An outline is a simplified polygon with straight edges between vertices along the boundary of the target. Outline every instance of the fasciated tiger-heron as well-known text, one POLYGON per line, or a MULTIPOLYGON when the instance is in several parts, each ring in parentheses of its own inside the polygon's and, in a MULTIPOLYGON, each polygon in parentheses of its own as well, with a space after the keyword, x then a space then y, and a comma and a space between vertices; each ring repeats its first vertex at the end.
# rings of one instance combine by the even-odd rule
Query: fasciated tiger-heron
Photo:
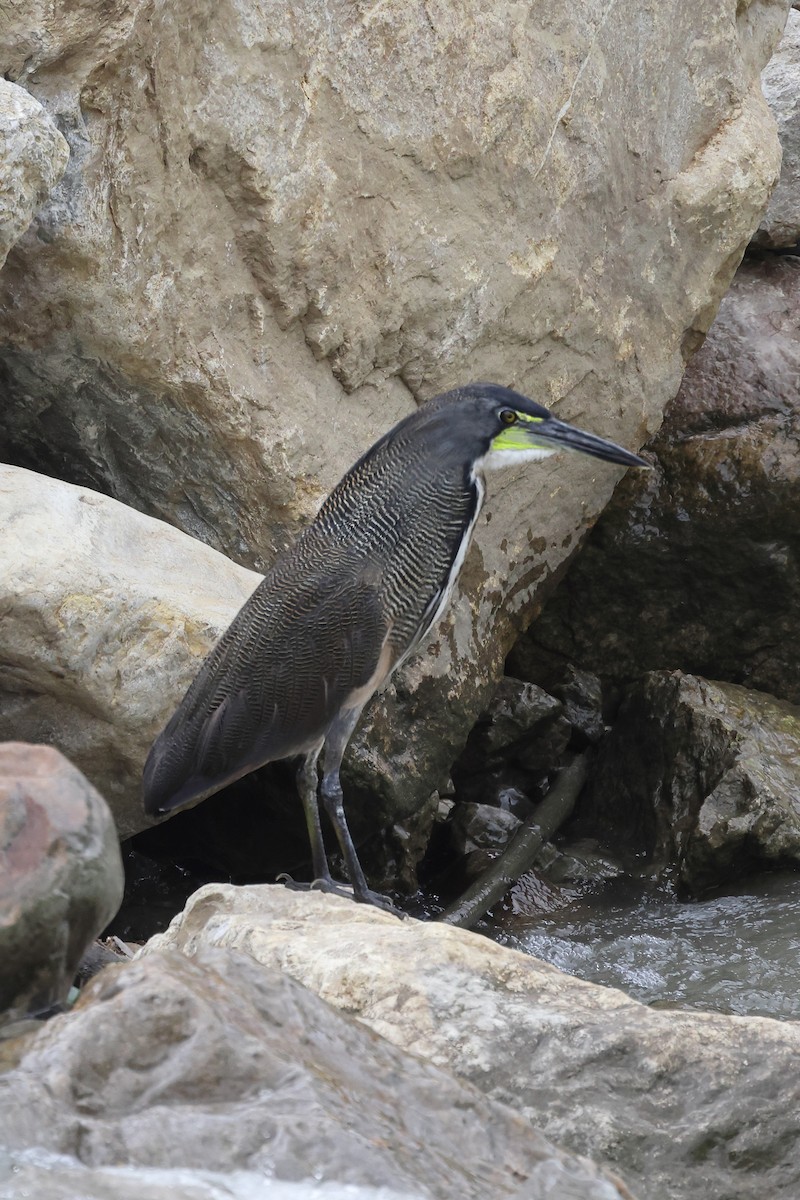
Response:
POLYGON ((315 519, 271 568, 206 659, 167 726, 154 742, 144 769, 144 802, 147 813, 158 816, 195 804, 269 761, 301 756, 298 779, 311 845, 315 886, 338 891, 330 873, 320 823, 320 798, 334 826, 356 900, 383 903, 368 887, 345 818, 339 772, 344 752, 365 703, 422 641, 443 614, 465 559, 485 494, 484 470, 502 465, 542 459, 560 450, 575 450, 622 466, 647 466, 643 459, 619 446, 556 419, 546 408, 503 386, 474 383, 435 397, 394 426, 354 464, 324 503, 315 519))

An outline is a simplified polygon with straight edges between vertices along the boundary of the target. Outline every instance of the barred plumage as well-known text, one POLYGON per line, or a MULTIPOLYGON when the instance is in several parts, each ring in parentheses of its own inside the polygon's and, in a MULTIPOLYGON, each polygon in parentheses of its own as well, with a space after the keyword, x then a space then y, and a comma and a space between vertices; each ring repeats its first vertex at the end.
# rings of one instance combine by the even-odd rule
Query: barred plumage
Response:
MULTIPOLYGON (((326 750, 321 794, 337 828, 358 899, 377 899, 367 888, 344 821, 338 775, 342 754, 364 703, 403 658, 416 647, 443 610, 463 560, 484 494, 479 466, 513 414, 537 421, 536 438, 564 442, 579 432, 554 420, 542 407, 506 389, 488 385, 473 385, 435 398, 389 431, 351 468, 292 547, 279 558, 206 659, 178 709, 151 749, 144 772, 145 809, 160 814, 195 803, 266 762, 303 754, 301 781, 317 875, 330 882, 319 830, 316 791, 316 759, 324 744, 326 750)), ((578 435, 590 444, 574 447, 620 462, 641 462, 624 450, 587 435, 578 435)))

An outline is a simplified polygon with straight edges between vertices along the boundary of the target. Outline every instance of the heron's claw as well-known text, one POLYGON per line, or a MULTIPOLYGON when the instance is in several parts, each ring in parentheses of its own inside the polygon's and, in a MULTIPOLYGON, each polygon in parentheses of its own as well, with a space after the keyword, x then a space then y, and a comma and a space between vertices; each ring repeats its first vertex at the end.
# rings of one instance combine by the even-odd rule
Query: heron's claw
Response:
POLYGON ((337 883, 330 878, 320 877, 308 882, 297 882, 287 873, 282 873, 276 876, 276 882, 281 883, 289 890, 302 891, 320 891, 325 893, 336 894, 348 899, 354 898, 352 889, 348 885, 337 883))
POLYGON ((337 882, 332 879, 321 877, 308 882, 298 882, 285 872, 275 877, 277 882, 281 883, 290 890, 301 891, 317 891, 338 896, 361 903, 368 903, 383 911, 388 912, 403 920, 407 915, 395 906, 390 899, 376 892, 367 889, 360 894, 356 894, 351 886, 337 882))
POLYGON ((352 896, 357 902, 370 904, 381 910, 389 913, 401 919, 405 919, 409 915, 397 907, 389 898, 371 890, 368 890, 359 895, 352 896))

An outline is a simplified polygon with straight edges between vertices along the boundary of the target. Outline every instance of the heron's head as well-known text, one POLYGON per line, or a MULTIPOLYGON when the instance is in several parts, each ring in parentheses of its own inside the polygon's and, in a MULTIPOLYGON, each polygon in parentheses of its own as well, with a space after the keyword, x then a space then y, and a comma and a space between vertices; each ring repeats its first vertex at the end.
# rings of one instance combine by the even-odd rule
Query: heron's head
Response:
POLYGON ((435 398, 429 405, 435 414, 440 436, 447 442, 468 443, 476 466, 491 468, 545 458, 561 450, 576 451, 624 466, 649 467, 646 461, 615 443, 579 429, 556 418, 544 407, 512 390, 494 384, 471 384, 435 398))

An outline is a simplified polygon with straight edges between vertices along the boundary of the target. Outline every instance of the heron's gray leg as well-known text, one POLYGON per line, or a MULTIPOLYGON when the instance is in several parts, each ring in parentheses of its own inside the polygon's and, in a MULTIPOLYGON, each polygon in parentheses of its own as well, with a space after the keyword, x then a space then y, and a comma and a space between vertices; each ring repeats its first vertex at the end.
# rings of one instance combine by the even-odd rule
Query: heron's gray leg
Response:
POLYGON ((369 891, 346 820, 343 804, 343 795, 339 775, 339 768, 328 770, 326 766, 321 785, 321 797, 332 822, 345 860, 348 876, 352 885, 356 899, 363 900, 369 891))
POLYGON ((343 804, 343 796, 339 774, 344 751, 362 710, 357 708, 341 713, 329 729, 326 735, 320 796, 332 823, 344 857, 348 875, 357 899, 362 899, 368 888, 347 824, 343 804))
POLYGON ((326 734, 322 778, 320 790, 321 799, 332 822, 344 857, 355 900, 370 903, 397 915, 403 916, 388 899, 369 889, 353 843, 344 812, 342 787, 340 781, 340 769, 344 751, 361 712, 361 707, 344 712, 333 724, 326 734))
POLYGON ((314 880, 310 883, 297 883, 290 876, 283 874, 277 876, 277 881, 282 883, 291 890, 302 891, 318 890, 349 897, 350 893, 346 886, 334 882, 330 873, 321 828, 318 794, 319 781, 317 770, 317 763, 323 743, 311 750, 303 759, 297 773, 297 784, 303 802, 312 854, 314 880))
POLYGON ((331 878, 321 830, 318 793, 319 783, 317 768, 317 763, 322 747, 321 743, 307 753, 298 769, 297 778, 298 789, 303 803, 312 856, 313 871, 315 879, 331 882, 331 878))

